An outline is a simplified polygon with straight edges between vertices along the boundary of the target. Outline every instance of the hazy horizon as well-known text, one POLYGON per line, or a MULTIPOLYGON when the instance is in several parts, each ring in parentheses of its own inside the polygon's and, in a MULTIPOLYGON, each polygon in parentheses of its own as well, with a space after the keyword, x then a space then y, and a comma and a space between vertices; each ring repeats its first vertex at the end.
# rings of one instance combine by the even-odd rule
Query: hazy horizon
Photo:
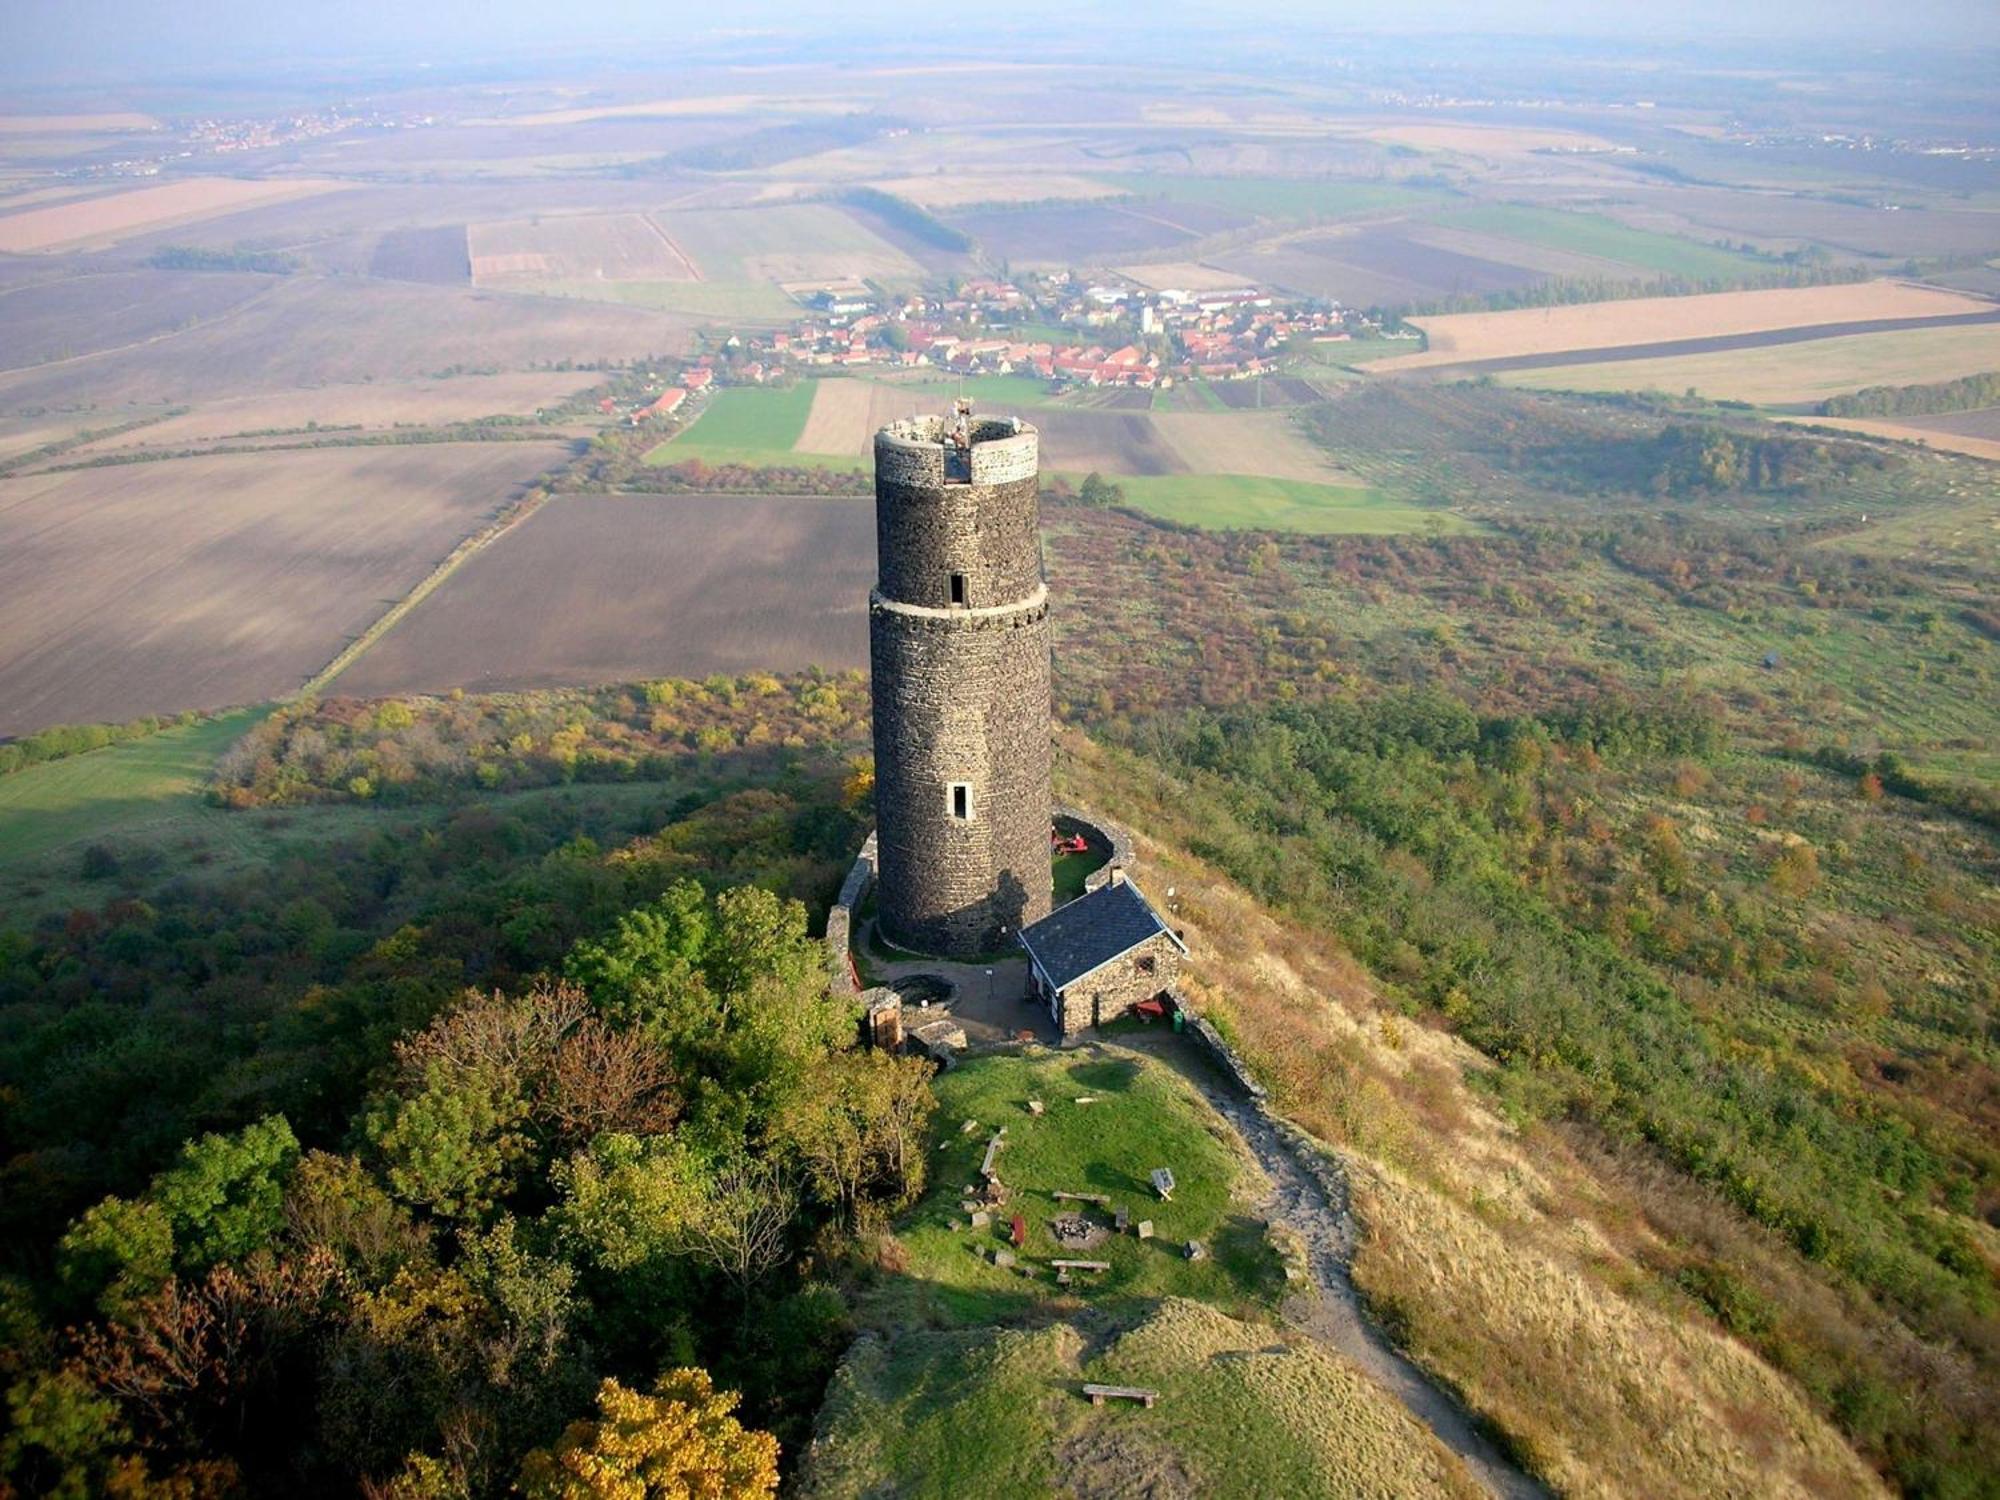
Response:
MULTIPOLYGON (((959 56, 975 47, 938 24, 938 11, 901 0, 866 0, 850 7, 797 7, 752 0, 733 8, 727 25, 704 24, 712 14, 617 0, 574 15, 517 0, 410 7, 373 0, 327 12, 221 0, 168 10, 137 0, 25 0, 5 20, 0 72, 15 86, 83 87, 96 83, 205 75, 250 65, 271 66, 292 77, 355 64, 443 70, 544 60, 618 62, 647 70, 672 66, 675 45, 710 58, 731 50, 754 54, 778 44, 838 45, 877 39, 959 56), (632 57, 632 47, 662 49, 656 56, 632 57)), ((1419 0, 1415 4, 1353 3, 1325 6, 1278 1, 1222 15, 1187 0, 1134 13, 1087 13, 1041 1, 981 20, 978 45, 1002 56, 1041 56, 1124 39, 1150 54, 1172 49, 1178 37, 1227 32, 1253 51, 1259 26, 1297 36, 1604 42, 1667 46, 1785 42, 1901 53, 2000 47, 2000 8, 1973 0, 1919 0, 1892 8, 1862 0, 1817 4, 1796 0, 1750 8, 1717 0, 1684 0, 1643 8, 1579 8, 1549 0, 1419 0)))

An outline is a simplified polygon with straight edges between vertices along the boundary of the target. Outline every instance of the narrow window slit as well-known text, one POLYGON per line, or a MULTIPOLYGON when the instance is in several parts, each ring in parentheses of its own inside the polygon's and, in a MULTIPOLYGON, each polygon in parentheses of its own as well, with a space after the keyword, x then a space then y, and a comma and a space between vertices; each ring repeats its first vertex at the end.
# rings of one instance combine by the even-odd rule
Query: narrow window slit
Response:
POLYGON ((950 577, 950 600, 953 606, 963 606, 966 602, 966 588, 965 575, 961 573, 952 573, 950 577))

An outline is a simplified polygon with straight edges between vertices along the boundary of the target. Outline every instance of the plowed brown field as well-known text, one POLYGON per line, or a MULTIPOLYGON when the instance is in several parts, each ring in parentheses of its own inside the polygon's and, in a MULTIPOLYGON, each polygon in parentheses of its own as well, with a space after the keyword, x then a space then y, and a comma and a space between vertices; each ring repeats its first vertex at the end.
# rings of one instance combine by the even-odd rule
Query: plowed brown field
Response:
POLYGON ((59 722, 124 720, 149 713, 212 708, 270 699, 296 688, 535 476, 558 462, 564 450, 552 444, 510 443, 312 451, 187 459, 0 481, 0 734, 18 734, 59 722))

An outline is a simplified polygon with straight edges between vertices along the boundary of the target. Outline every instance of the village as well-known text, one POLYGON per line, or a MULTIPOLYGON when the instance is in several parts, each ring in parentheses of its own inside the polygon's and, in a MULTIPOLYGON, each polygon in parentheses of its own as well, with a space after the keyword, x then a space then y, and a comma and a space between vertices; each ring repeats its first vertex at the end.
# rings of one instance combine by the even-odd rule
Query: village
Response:
POLYGON ((1217 290, 1158 289, 1054 273, 1009 279, 975 278, 905 295, 890 295, 860 280, 789 289, 805 311, 787 326, 717 334, 665 390, 657 380, 641 399, 601 403, 607 416, 621 411, 632 425, 690 414, 685 402, 715 385, 779 385, 806 371, 934 372, 956 377, 1023 376, 1047 381, 1052 389, 1163 391, 1183 382, 1248 380, 1275 373, 1284 359, 1312 345, 1342 344, 1355 339, 1417 340, 1421 335, 1340 303, 1298 298, 1251 285, 1217 290))

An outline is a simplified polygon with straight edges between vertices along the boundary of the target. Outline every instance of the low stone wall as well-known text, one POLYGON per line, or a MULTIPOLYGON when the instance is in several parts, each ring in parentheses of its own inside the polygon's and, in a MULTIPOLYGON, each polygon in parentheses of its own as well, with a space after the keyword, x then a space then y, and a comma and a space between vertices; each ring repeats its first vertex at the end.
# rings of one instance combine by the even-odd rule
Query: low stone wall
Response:
POLYGON ((1110 847, 1110 854, 1105 864, 1085 878, 1085 892, 1093 891, 1109 883, 1113 870, 1124 869, 1129 872, 1135 854, 1130 835, 1122 827, 1074 805, 1058 804, 1051 810, 1054 820, 1077 824, 1102 838, 1110 847))
POLYGON ((853 995, 861 992, 851 959, 854 914, 872 886, 876 875, 877 835, 871 831, 858 854, 828 915, 825 940, 829 955, 833 993, 853 995))
POLYGON ((1267 1098, 1267 1092, 1257 1080, 1244 1059, 1228 1044, 1215 1027, 1190 1006, 1182 992, 1176 989, 1169 992, 1176 1007, 1186 1018, 1184 1032, 1243 1094, 1260 1104, 1267 1098))

